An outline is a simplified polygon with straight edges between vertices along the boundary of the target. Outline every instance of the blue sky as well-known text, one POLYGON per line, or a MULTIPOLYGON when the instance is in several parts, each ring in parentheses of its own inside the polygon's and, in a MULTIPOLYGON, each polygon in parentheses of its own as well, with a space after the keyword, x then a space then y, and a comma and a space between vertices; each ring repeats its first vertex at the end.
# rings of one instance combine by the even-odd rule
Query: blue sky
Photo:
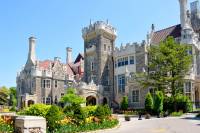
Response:
POLYGON ((156 30, 168 27, 179 23, 179 7, 178 0, 2 0, 0 4, 0 86, 16 86, 16 74, 26 62, 28 51, 28 37, 33 36, 37 37, 37 46, 36 44, 37 57, 39 60, 52 59, 57 56, 61 58, 64 63, 66 56, 65 48, 68 46, 73 48, 73 57, 75 58, 78 52, 83 52, 83 40, 81 36, 81 29, 89 24, 90 19, 93 21, 102 20, 106 21, 106 18, 117 29, 118 33, 116 44, 118 47, 121 43, 134 42, 140 42, 146 38, 146 34, 150 29, 152 23, 155 23, 156 30))

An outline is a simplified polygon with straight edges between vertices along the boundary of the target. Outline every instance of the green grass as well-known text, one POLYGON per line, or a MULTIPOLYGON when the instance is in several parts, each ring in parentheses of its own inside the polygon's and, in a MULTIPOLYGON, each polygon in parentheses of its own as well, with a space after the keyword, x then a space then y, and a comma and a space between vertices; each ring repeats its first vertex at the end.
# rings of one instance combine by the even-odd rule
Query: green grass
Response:
POLYGON ((171 116, 175 117, 179 117, 183 115, 183 112, 173 112, 172 111, 171 116))

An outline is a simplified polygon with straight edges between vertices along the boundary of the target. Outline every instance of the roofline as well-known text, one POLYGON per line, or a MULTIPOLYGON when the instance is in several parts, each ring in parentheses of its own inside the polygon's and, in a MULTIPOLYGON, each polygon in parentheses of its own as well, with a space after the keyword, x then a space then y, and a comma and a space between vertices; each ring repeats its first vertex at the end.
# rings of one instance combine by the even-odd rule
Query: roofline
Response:
POLYGON ((170 26, 170 27, 159 30, 154 32, 155 33, 165 30, 169 29, 173 27, 175 27, 179 25, 180 25, 182 24, 178 24, 176 25, 170 26))

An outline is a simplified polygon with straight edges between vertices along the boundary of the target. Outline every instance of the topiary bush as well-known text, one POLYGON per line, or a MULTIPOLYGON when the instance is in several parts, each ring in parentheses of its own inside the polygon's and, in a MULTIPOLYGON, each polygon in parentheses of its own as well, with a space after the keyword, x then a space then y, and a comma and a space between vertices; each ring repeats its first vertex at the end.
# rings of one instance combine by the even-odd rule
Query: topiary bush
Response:
POLYGON ((145 99, 145 110, 149 113, 151 113, 153 109, 153 99, 151 93, 147 93, 145 99))
POLYGON ((128 97, 126 96, 124 96, 121 102, 121 109, 125 111, 126 110, 128 109, 128 97))
POLYGON ((52 105, 48 111, 46 115, 47 125, 49 131, 51 132, 55 130, 60 128, 60 126, 59 122, 61 119, 62 114, 61 113, 58 106, 54 105, 52 105))
POLYGON ((155 95, 154 108, 154 110, 157 114, 159 118, 160 116, 160 114, 163 110, 163 98, 164 100, 163 93, 161 91, 157 91, 155 95))

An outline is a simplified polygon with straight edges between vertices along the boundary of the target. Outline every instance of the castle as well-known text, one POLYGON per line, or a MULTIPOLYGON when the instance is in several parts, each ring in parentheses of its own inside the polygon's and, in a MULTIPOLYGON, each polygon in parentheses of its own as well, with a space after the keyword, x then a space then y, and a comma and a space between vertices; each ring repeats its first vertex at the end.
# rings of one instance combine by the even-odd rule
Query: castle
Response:
POLYGON ((27 62, 25 66, 17 76, 17 83, 18 105, 20 107, 28 106, 35 103, 58 104, 61 97, 66 92, 67 88, 72 87, 76 88, 76 93, 84 97, 88 104, 96 105, 97 104, 108 104, 113 107, 119 107, 121 100, 123 96, 128 96, 129 102, 129 106, 132 108, 144 108, 144 102, 146 93, 149 92, 153 93, 154 89, 150 87, 143 88, 135 81, 134 74, 140 72, 147 72, 148 56, 147 47, 158 44, 169 36, 173 36, 177 42, 190 45, 192 49, 189 53, 193 55, 193 63, 189 73, 185 77, 184 90, 184 94, 188 96, 195 103, 194 105, 199 106, 200 96, 200 36, 199 38, 200 30, 200 20, 199 1, 192 2, 190 12, 187 8, 187 0, 179 0, 180 8, 180 24, 157 31, 155 31, 155 27, 153 24, 151 30, 147 35, 147 39, 141 43, 129 43, 125 45, 122 44, 120 48, 115 48, 115 40, 117 37, 117 33, 115 28, 107 22, 99 21, 90 24, 86 27, 82 29, 82 35, 84 42, 84 54, 78 54, 76 60, 72 62, 71 48, 67 48, 67 58, 66 63, 61 63, 60 59, 56 57, 53 61, 51 60, 40 61, 36 59, 35 45, 36 39, 33 37, 29 38, 29 53, 27 62))

